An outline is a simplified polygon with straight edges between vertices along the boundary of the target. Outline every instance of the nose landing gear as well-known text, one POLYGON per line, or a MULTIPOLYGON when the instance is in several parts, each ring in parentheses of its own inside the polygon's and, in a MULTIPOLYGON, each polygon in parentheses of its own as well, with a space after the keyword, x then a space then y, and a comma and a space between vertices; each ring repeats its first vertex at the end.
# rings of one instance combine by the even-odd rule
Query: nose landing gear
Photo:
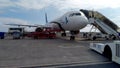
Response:
POLYGON ((79 33, 79 31, 70 31, 71 34, 70 39, 71 40, 75 40, 75 35, 79 33))
POLYGON ((65 31, 64 33, 61 34, 62 37, 65 37, 66 35, 65 31))

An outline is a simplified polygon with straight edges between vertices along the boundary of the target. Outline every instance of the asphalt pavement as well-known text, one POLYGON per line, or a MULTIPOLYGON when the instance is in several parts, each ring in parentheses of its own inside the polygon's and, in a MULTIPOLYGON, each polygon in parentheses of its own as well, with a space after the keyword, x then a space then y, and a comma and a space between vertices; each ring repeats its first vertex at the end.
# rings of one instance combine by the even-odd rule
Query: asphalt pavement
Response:
POLYGON ((0 68, 19 68, 17 67, 26 68, 44 68, 48 67, 54 68, 58 67, 73 68, 107 68, 107 67, 110 68, 115 67, 113 68, 118 68, 119 65, 116 64, 110 61, 106 58, 99 54, 93 51, 89 48, 89 44, 92 42, 103 42, 101 41, 78 41, 80 40, 71 41, 67 39, 62 38, 50 39, 37 39, 39 40, 30 39, 26 38, 28 39, 24 39, 16 40, 8 39, 0 40, 0 68))

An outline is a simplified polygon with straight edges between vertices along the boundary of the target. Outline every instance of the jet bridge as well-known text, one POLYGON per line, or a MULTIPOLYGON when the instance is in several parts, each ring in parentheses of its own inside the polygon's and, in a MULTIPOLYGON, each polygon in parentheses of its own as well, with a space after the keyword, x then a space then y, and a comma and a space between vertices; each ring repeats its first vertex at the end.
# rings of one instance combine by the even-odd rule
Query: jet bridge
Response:
POLYGON ((118 36, 118 29, 120 28, 106 17, 100 13, 96 11, 86 10, 81 9, 80 11, 82 11, 86 16, 91 24, 98 28, 103 34, 106 34, 118 36))

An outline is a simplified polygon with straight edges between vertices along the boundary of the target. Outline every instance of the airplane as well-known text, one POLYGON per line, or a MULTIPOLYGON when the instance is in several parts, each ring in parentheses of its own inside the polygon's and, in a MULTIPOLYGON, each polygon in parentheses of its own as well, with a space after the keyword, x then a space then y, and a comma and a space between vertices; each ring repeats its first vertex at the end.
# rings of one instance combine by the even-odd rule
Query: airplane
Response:
MULTIPOLYGON (((36 27, 37 27, 36 30, 37 31, 41 30, 42 27, 50 27, 55 29, 59 29, 64 32, 61 33, 62 36, 66 36, 65 30, 66 31, 70 31, 71 37, 70 35, 70 40, 75 40, 75 35, 77 35, 78 34, 80 29, 84 28, 88 23, 89 25, 87 17, 85 16, 83 12, 79 11, 68 11, 70 12, 66 12, 65 14, 58 18, 50 22, 45 24, 46 25, 27 25, 13 24, 6 24, 6 25, 21 26, 36 27)), ((48 22, 47 19, 47 14, 45 14, 46 22, 48 22)))

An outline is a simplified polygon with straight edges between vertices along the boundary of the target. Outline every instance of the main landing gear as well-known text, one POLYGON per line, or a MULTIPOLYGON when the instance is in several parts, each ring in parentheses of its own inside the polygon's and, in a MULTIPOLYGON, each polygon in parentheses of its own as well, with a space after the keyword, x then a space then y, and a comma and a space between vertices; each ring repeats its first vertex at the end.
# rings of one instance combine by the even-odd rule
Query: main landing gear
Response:
POLYGON ((61 34, 62 37, 65 37, 66 35, 65 31, 64 33, 61 34))
POLYGON ((70 40, 75 40, 75 36, 70 36, 70 40))

